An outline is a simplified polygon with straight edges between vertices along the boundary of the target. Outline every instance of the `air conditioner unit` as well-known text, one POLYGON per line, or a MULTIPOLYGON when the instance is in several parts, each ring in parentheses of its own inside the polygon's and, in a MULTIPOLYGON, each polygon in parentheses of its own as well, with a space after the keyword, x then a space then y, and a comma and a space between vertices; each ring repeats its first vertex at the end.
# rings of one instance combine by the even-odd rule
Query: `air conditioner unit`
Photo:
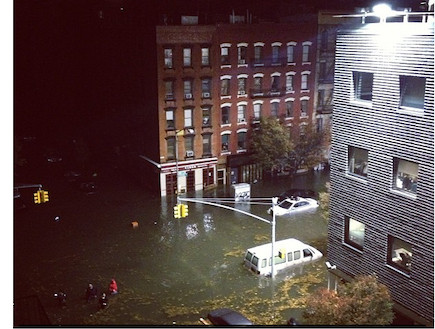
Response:
POLYGON ((246 122, 246 119, 245 118, 242 118, 238 119, 239 124, 240 123, 242 123, 246 122))
POLYGON ((203 98, 210 98, 210 93, 209 92, 206 92, 202 93, 203 98))
POLYGON ((245 95, 246 92, 243 90, 241 90, 237 93, 240 95, 245 95))
POLYGON ((184 95, 185 97, 185 99, 192 99, 192 94, 190 93, 188 93, 184 95))
POLYGON ((191 151, 186 151, 186 157, 193 157, 194 155, 194 151, 189 150, 191 151))
POLYGON ((246 60, 244 59, 239 59, 238 64, 246 64, 246 60))

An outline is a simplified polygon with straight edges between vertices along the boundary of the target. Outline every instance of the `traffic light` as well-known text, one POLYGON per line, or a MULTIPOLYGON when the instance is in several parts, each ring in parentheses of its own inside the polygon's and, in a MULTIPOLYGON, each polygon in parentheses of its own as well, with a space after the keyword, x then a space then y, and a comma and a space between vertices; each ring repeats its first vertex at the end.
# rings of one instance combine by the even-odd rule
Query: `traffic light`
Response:
POLYGON ((42 202, 41 199, 41 194, 40 192, 42 191, 38 191, 34 193, 34 203, 40 204, 42 202))
POLYGON ((279 258, 284 259, 285 259, 285 255, 286 251, 283 249, 281 249, 278 254, 279 258))
POLYGON ((174 206, 174 218, 181 218, 180 212, 181 206, 181 204, 178 204, 174 206))
POLYGON ((48 202, 49 200, 49 198, 48 191, 40 191, 42 195, 42 202, 48 202))
POLYGON ((181 204, 181 217, 183 217, 183 218, 188 216, 188 205, 186 204, 181 204))

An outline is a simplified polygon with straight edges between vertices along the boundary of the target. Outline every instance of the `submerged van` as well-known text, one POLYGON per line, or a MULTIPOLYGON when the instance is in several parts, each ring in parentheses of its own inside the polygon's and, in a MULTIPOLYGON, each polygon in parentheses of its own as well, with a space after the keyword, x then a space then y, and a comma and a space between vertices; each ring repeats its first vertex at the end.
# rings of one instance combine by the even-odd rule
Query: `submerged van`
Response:
MULTIPOLYGON (((319 250, 294 238, 290 238, 284 240, 276 241, 274 248, 274 268, 275 272, 283 270, 294 265, 303 264, 320 259, 323 255, 319 250)), ((244 265, 255 273, 261 275, 271 275, 271 260, 272 244, 268 243, 262 245, 250 248, 245 252, 244 265)))

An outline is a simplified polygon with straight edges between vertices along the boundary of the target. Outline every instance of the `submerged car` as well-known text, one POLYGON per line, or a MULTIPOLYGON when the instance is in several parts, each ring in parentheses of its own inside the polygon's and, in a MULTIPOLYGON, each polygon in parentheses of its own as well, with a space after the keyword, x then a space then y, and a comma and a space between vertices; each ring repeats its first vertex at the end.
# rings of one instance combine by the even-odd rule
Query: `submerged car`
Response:
POLYGON ((292 197, 298 197, 307 198, 318 199, 318 193, 312 190, 304 189, 290 189, 288 190, 287 190, 281 194, 280 195, 278 200, 279 202, 292 197))
POLYGON ((220 326, 239 326, 254 325, 251 321, 244 316, 238 312, 228 308, 220 308, 209 312, 207 317, 213 325, 220 326))
MULTIPOLYGON (((278 199, 278 204, 274 208, 275 215, 280 216, 308 210, 317 208, 319 205, 317 200, 310 198, 294 197, 290 197, 284 199, 280 201, 278 199)), ((268 213, 272 215, 272 207, 268 209, 268 213)))

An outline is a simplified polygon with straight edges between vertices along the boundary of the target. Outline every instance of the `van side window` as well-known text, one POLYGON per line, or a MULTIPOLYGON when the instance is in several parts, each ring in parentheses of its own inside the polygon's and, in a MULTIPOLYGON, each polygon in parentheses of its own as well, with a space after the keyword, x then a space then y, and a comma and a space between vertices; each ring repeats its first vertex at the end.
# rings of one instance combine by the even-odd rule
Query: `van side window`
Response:
POLYGON ((250 262, 252 257, 252 253, 248 251, 246 254, 245 259, 250 262))
POLYGON ((294 253, 290 252, 288 254, 288 261, 292 261, 293 259, 293 254, 294 253))
POLYGON ((258 259, 259 261, 258 257, 254 256, 252 259, 252 264, 256 266, 258 266, 258 259))
POLYGON ((266 267, 267 263, 267 259, 262 259, 261 267, 263 268, 266 267))
POLYGON ((312 252, 308 249, 304 249, 303 251, 304 257, 308 257, 313 256, 312 252))
POLYGON ((297 251, 295 251, 294 254, 294 260, 297 260, 301 258, 301 251, 299 250, 297 251))

